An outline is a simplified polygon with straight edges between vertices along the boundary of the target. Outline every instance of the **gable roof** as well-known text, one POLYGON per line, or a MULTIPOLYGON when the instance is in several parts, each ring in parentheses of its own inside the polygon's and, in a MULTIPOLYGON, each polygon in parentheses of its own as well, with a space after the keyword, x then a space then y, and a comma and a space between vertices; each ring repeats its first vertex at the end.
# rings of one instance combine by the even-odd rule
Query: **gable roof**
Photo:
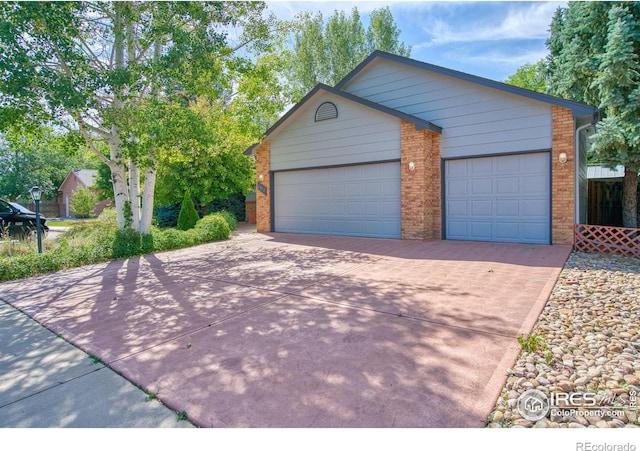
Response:
POLYGON ((98 170, 88 169, 72 169, 67 175, 64 180, 60 185, 59 190, 62 190, 62 188, 72 176, 75 176, 84 187, 90 187, 94 185, 96 180, 98 176, 98 170))
MULTIPOLYGON (((317 93, 321 91, 327 92, 361 105, 406 121, 415 124, 417 130, 422 130, 426 129, 438 133, 442 133, 442 128, 430 122, 420 118, 383 105, 327 85, 320 83, 276 122, 276 123, 265 132, 265 137, 267 137, 280 127, 290 117, 297 111, 311 98, 317 93)), ((251 155, 257 143, 244 151, 244 155, 251 155)))
POLYGON ((340 90, 362 71, 371 63, 378 58, 386 59, 408 65, 417 68, 448 76, 505 92, 525 97, 534 100, 570 109, 575 117, 590 115, 595 115, 599 113, 600 109, 581 103, 568 100, 555 96, 544 94, 504 83, 465 73, 412 59, 377 50, 376 50, 353 70, 342 79, 335 87, 340 90))
POLYGON ((78 178, 86 187, 90 187, 94 184, 96 179, 98 175, 98 170, 82 169, 78 169, 73 171, 78 178))

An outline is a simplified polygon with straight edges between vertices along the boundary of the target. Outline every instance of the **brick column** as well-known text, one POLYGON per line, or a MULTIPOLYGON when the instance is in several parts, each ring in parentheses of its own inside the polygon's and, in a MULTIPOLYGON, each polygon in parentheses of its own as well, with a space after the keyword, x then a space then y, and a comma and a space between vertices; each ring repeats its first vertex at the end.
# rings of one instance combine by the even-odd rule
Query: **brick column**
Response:
POLYGON ((551 200, 552 206, 552 244, 573 244, 573 231, 575 212, 575 146, 574 142, 575 132, 574 118, 570 109, 553 105, 552 110, 552 160, 551 164, 552 178, 551 200), (559 155, 564 152, 567 156, 567 160, 564 164, 559 162, 559 155))
POLYGON ((438 240, 442 239, 442 199, 441 152, 441 134, 431 131, 424 131, 431 139, 431 143, 427 155, 427 202, 425 206, 425 213, 427 221, 430 226, 425 229, 425 239, 434 239, 438 240))
POLYGON ((256 149, 256 181, 267 188, 267 195, 256 189, 256 209, 257 231, 263 233, 272 231, 271 216, 271 203, 272 189, 270 181, 270 142, 265 139, 256 149), (259 179, 262 175, 262 180, 259 179))
POLYGON ((401 239, 441 239, 441 211, 440 188, 441 183, 440 170, 440 135, 430 130, 416 130, 415 124, 402 120, 401 126, 401 239), (414 163, 414 169, 410 170, 410 163, 414 163))

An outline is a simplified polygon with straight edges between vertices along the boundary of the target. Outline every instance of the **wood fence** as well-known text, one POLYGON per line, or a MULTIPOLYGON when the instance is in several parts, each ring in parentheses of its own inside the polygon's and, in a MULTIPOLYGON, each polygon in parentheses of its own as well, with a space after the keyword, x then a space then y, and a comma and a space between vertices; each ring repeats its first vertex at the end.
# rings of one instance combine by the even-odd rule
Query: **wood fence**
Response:
POLYGON ((580 251, 610 254, 615 254, 632 257, 640 258, 640 229, 580 224, 576 224, 574 230, 574 249, 580 251))
MULTIPOLYGON (((58 201, 54 199, 55 200, 46 200, 40 201, 39 208, 42 215, 48 218, 54 218, 58 217, 58 201)), ((34 202, 30 202, 26 207, 35 212, 35 206, 34 202)))

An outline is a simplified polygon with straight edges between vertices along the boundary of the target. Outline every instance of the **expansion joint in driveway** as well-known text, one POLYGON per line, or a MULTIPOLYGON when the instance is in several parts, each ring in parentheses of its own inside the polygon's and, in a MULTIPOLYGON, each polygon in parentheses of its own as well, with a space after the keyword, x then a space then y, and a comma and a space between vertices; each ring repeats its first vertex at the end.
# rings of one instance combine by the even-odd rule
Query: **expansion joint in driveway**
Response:
POLYGON ((283 294, 271 300, 241 311, 218 320, 207 324, 207 325, 195 328, 180 334, 174 335, 152 345, 139 350, 133 353, 125 355, 109 361, 108 364, 122 360, 124 360, 175 340, 209 328, 221 324, 230 320, 246 314, 252 311, 277 302, 281 299, 290 296, 287 294, 283 294))

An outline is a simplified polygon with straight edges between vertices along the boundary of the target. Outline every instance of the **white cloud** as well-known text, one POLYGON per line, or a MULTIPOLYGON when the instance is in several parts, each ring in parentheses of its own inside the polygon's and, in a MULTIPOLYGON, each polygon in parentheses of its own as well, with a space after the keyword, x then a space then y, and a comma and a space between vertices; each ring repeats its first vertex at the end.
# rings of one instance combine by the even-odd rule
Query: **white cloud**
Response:
POLYGON ((503 7, 498 4, 494 7, 506 9, 506 14, 498 20, 488 20, 485 16, 475 19, 468 17, 462 17, 454 23, 437 19, 422 27, 422 31, 432 38, 421 43, 414 45, 415 49, 437 45, 466 42, 479 42, 522 39, 545 39, 548 35, 548 29, 555 11, 560 4, 555 2, 542 2, 533 4, 522 3, 516 5, 512 4, 503 7))
POLYGON ((525 53, 507 54, 500 52, 488 52, 475 56, 466 56, 465 58, 469 61, 486 63, 498 65, 506 67, 519 67, 530 62, 532 64, 544 58, 548 53, 545 48, 544 50, 536 50, 525 53))
POLYGON ((367 14, 375 10, 394 3, 382 0, 376 1, 340 1, 328 0, 323 2, 309 1, 296 1, 292 2, 284 1, 267 1, 268 9, 276 14, 279 19, 286 20, 293 19, 296 14, 303 11, 306 11, 314 13, 320 11, 325 18, 332 16, 335 10, 342 11, 349 14, 355 5, 361 15, 367 14))

